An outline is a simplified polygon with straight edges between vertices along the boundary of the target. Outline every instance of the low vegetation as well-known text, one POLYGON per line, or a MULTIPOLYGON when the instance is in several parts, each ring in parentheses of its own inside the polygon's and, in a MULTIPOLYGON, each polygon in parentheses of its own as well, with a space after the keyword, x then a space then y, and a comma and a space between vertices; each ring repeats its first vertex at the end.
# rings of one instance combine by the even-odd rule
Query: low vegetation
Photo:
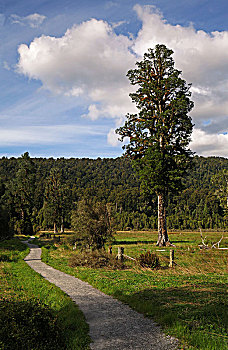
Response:
MULTIPOLYGON (((200 250, 198 246, 201 242, 200 232, 181 232, 170 235, 170 239, 175 246, 175 263, 173 268, 169 268, 169 248, 160 249, 156 247, 157 232, 133 232, 121 232, 116 235, 112 247, 113 256, 116 257, 118 245, 124 247, 126 255, 137 259, 141 256, 159 256, 159 268, 154 269, 139 266, 136 262, 128 259, 123 262, 128 269, 115 269, 102 266, 98 267, 78 266, 71 266, 78 253, 73 248, 65 243, 60 244, 56 243, 52 246, 49 241, 49 248, 43 248, 43 260, 54 267, 80 278, 106 293, 128 304, 134 309, 157 321, 168 334, 178 337, 182 342, 184 349, 198 349, 207 350, 228 349, 228 339, 227 334, 228 328, 227 301, 227 251, 215 249, 200 250)), ((214 232, 207 233, 208 241, 217 242, 222 234, 214 232)), ((228 247, 228 240, 225 232, 221 247, 228 247)))
POLYGON ((84 316, 71 299, 67 296, 58 288, 48 282, 30 268, 22 259, 28 254, 28 248, 17 239, 14 239, 6 241, 0 242, 0 326, 0 349, 5 350, 14 350, 27 349, 40 350, 51 349, 56 350, 61 349, 89 349, 90 339, 88 335, 88 326, 85 321, 84 316))
POLYGON ((107 268, 115 270, 117 269, 121 270, 127 267, 121 262, 116 259, 116 258, 102 250, 103 251, 90 251, 76 252, 70 257, 69 262, 69 266, 74 267, 81 266, 95 268, 107 268))

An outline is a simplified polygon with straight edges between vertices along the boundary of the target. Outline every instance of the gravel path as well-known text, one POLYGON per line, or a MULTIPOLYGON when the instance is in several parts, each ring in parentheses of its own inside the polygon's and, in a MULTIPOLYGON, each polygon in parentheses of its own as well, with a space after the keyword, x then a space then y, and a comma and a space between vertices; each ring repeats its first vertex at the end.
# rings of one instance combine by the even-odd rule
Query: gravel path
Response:
POLYGON ((98 350, 123 350, 127 349, 152 350, 172 350, 177 349, 178 343, 176 339, 164 335, 159 328, 151 319, 147 318, 133 310, 128 306, 113 298, 104 294, 87 283, 80 280, 74 277, 57 270, 41 262, 41 249, 27 241, 25 243, 30 247, 30 254, 25 258, 26 263, 33 269, 40 274, 46 279, 60 288, 72 298, 72 299, 79 307, 84 314, 90 329, 90 336, 92 340, 91 349, 98 350))

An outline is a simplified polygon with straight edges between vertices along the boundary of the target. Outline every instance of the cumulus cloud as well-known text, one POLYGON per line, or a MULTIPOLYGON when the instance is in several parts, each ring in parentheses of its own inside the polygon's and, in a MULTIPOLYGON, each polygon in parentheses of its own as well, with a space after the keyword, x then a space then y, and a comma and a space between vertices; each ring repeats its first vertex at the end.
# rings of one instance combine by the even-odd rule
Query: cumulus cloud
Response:
POLYGON ((206 156, 221 156, 228 157, 228 134, 208 134, 204 131, 199 129, 194 129, 192 136, 192 141, 190 145, 191 149, 198 154, 200 154, 206 156))
POLYGON ((126 77, 127 70, 135 64, 135 57, 130 51, 131 41, 128 37, 121 35, 116 35, 111 26, 101 20, 92 19, 68 30, 63 37, 59 38, 47 36, 43 36, 34 39, 30 45, 21 45, 18 50, 20 57, 18 64, 19 71, 31 78, 41 80, 44 88, 48 89, 55 93, 59 93, 87 99, 89 105, 88 114, 93 120, 100 116, 117 117, 121 114, 125 114, 132 107, 128 94, 130 90, 128 81, 126 77))
MULTIPOLYGON (((135 38, 116 34, 113 27, 104 21, 93 19, 67 30, 64 36, 59 38, 47 36, 36 37, 28 46, 24 44, 19 47, 18 71, 32 79, 40 80, 44 88, 56 93, 75 97, 88 106, 87 116, 93 120, 103 117, 111 117, 117 120, 128 112, 135 112, 135 108, 128 95, 133 89, 126 77, 126 72, 135 66, 135 62, 140 59, 149 48, 153 48, 156 44, 161 43, 174 50, 174 58, 177 68, 183 71, 183 76, 187 81, 192 83, 192 97, 195 103, 195 107, 192 113, 201 141, 196 145, 196 139, 194 135, 192 145, 196 147, 199 153, 204 154, 210 138, 213 145, 219 147, 228 138, 221 134, 228 129, 224 125, 224 119, 228 114, 228 31, 207 33, 202 30, 195 30, 194 25, 185 26, 169 24, 155 7, 135 5, 134 9, 142 23, 142 27, 135 38)), ((113 145, 117 144, 113 128, 108 135, 108 142, 113 145)))
POLYGON ((38 27, 42 24, 46 17, 46 16, 38 14, 39 13, 33 13, 35 14, 31 14, 25 17, 22 17, 15 14, 12 14, 10 17, 12 23, 17 24, 24 25, 28 25, 32 28, 34 28, 38 27))

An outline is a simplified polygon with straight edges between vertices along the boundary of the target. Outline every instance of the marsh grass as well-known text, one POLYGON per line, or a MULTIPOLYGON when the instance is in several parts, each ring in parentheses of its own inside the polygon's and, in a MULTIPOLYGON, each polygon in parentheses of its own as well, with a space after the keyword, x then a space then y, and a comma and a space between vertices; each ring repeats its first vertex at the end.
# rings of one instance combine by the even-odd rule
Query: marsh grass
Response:
POLYGON ((38 350, 53 349, 89 349, 89 345, 90 339, 88 335, 88 326, 85 321, 84 316, 71 299, 67 296, 58 288, 48 282, 30 268, 22 259, 28 254, 29 249, 17 239, 8 241, 0 242, 0 344, 0 348, 5 350, 28 349, 38 350))
MULTIPOLYGON (((200 250, 198 246, 201 242, 200 232, 186 232, 170 234, 170 239, 175 245, 175 259, 176 265, 172 268, 168 268, 169 258, 169 248, 161 249, 155 246, 157 233, 145 232, 119 232, 115 237, 115 244, 113 244, 113 255, 117 254, 118 245, 124 246, 126 255, 137 257, 143 252, 150 251, 158 255, 161 264, 160 268, 153 270, 146 268, 141 268, 130 261, 125 262, 129 265, 127 270, 113 270, 78 267, 73 268, 69 266, 69 259, 76 253, 60 244, 57 250, 43 249, 43 260, 54 267, 73 275, 89 283, 95 287, 129 305, 134 309, 153 319, 159 323, 168 334, 178 337, 182 342, 184 349, 221 350, 228 350, 228 339, 227 335, 228 327, 227 302, 227 252, 220 250, 200 250)), ((221 233, 212 232, 206 234, 213 243, 221 237, 221 233)), ((227 246, 227 239, 223 239, 223 246, 227 246)))

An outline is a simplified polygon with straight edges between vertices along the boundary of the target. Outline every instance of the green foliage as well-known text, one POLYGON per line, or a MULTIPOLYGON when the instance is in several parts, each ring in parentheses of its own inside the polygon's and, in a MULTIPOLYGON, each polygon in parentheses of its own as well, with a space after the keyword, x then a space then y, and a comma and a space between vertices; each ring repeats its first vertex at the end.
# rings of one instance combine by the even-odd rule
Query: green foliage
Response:
POLYGON ((180 77, 181 72, 174 68, 174 62, 172 58, 173 51, 168 49, 163 45, 156 45, 154 50, 150 49, 144 56, 143 60, 136 63, 137 68, 129 71, 127 75, 132 85, 137 85, 139 90, 129 95, 137 107, 140 113, 132 115, 127 114, 127 120, 124 126, 116 130, 120 135, 122 141, 125 137, 129 137, 129 144, 122 146, 126 151, 126 155, 133 159, 136 169, 138 169, 141 179, 150 190, 152 189, 158 194, 176 191, 181 185, 181 178, 186 171, 192 152, 187 148, 190 141, 193 125, 191 119, 188 114, 193 107, 193 103, 190 99, 191 94, 189 90, 190 86, 180 77))
POLYGON ((156 268, 160 266, 159 259, 159 257, 155 254, 149 251, 146 252, 141 254, 140 254, 138 258, 137 259, 140 265, 144 267, 152 268, 152 269, 156 268))
POLYGON ((99 249, 103 248, 106 241, 112 237, 111 216, 110 208, 109 206, 99 202, 95 202, 83 200, 78 202, 77 209, 74 211, 72 211, 72 227, 76 233, 76 236, 80 238, 84 242, 84 246, 94 249, 99 249))
POLYGON ((33 233, 32 216, 34 205, 35 179, 35 167, 33 162, 30 157, 28 152, 25 152, 18 160, 18 165, 15 177, 12 178, 9 184, 9 190, 11 194, 11 207, 13 207, 12 214, 12 220, 14 223, 14 228, 17 233, 26 235, 28 234, 32 235, 33 233))
POLYGON ((51 226, 54 224, 56 228, 64 225, 64 221, 66 214, 67 209, 69 208, 67 195, 67 191, 69 192, 64 184, 63 175, 61 170, 54 166, 51 170, 46 182, 44 197, 44 204, 42 209, 42 213, 44 217, 44 220, 47 226, 51 226))
MULTIPOLYGON (((141 193, 139 179, 132 168, 131 162, 128 158, 105 159, 67 159, 61 158, 56 160, 52 159, 34 158, 32 160, 34 165, 35 177, 32 214, 29 214, 34 229, 46 229, 53 228, 51 217, 47 218, 44 214, 45 187, 51 168, 56 167, 62 169, 64 186, 67 190, 64 194, 65 198, 64 203, 65 216, 64 220, 66 228, 71 228, 71 210, 76 207, 76 203, 84 198, 92 198, 99 202, 110 203, 114 220, 113 226, 115 230, 135 229, 140 230, 157 228, 157 199, 153 193, 141 193)), ((195 156, 192 168, 187 171, 187 176, 183 178, 184 190, 178 194, 170 193, 167 200, 167 223, 168 229, 184 230, 189 229, 227 229, 228 218, 225 192, 223 190, 225 183, 221 178, 221 172, 228 170, 228 160, 220 157, 210 157, 206 158, 195 156)), ((20 223, 21 217, 11 189, 11 182, 15 177, 20 159, 12 158, 8 159, 3 157, 0 162, 0 239, 11 236, 14 226, 20 223)))

